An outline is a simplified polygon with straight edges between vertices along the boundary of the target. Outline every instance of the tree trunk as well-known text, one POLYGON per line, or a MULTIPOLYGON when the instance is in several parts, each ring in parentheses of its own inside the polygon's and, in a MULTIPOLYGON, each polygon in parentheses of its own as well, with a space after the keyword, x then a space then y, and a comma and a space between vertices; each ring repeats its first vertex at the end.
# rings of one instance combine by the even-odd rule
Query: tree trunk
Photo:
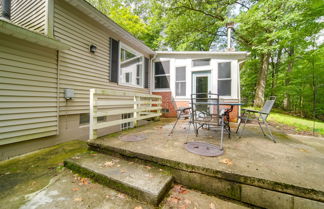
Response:
POLYGON ((295 48, 291 47, 288 52, 288 64, 286 76, 285 80, 285 84, 286 90, 284 99, 283 103, 285 111, 290 109, 290 95, 287 91, 287 89, 290 83, 290 78, 294 62, 293 57, 294 53, 294 49, 295 48))
POLYGON ((256 91, 255 95, 254 104, 255 107, 259 107, 263 106, 264 102, 264 97, 266 82, 267 75, 269 64, 270 53, 266 53, 261 55, 261 64, 258 79, 256 87, 256 91))

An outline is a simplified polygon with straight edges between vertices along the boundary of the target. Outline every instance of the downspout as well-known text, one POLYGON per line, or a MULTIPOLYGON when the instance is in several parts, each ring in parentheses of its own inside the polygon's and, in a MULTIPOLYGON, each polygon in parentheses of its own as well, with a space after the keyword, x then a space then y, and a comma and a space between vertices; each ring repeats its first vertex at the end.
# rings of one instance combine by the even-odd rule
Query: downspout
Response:
POLYGON ((150 75, 150 81, 151 79, 150 86, 150 94, 152 94, 153 90, 154 79, 153 68, 153 64, 157 56, 157 55, 156 51, 153 56, 150 60, 151 64, 151 71, 152 73, 150 75))
MULTIPOLYGON (((241 79, 240 72, 241 74, 240 68, 241 64, 245 62, 247 60, 243 60, 239 62, 238 63, 238 73, 239 71, 238 76, 239 76, 238 83, 238 95, 239 103, 241 103, 241 95, 240 86, 241 88, 240 83, 241 83, 240 80, 241 79)), ((239 106, 238 113, 240 117, 241 115, 241 106, 239 106)))
POLYGON ((57 50, 57 135, 59 135, 59 127, 60 127, 59 125, 60 121, 59 123, 60 111, 60 52, 61 51, 57 50))

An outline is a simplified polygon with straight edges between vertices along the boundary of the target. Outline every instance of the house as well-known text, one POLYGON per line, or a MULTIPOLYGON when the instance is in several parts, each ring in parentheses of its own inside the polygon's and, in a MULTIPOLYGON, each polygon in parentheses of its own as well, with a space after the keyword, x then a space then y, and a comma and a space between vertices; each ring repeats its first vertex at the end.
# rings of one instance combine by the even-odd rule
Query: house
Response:
MULTIPOLYGON (((193 84, 191 77, 199 76, 195 69, 201 73, 210 71, 211 75, 210 89, 215 91, 220 80, 213 81, 219 77, 214 75, 218 68, 218 59, 231 62, 231 94, 228 98, 239 102, 239 62, 244 59, 247 53, 233 52, 229 53, 193 52, 155 52, 89 4, 83 0, 2 0, 0 4, 0 130, 0 160, 73 139, 88 139, 89 133, 89 89, 96 88, 146 94, 154 93, 162 95, 165 101, 164 110, 170 112, 168 116, 175 115, 170 103, 175 101, 177 105, 184 103, 188 106, 188 100, 193 84), (197 65, 205 65, 208 61, 210 67, 197 65), (185 71, 186 79, 182 78, 185 71), (174 76, 179 74, 179 79, 174 76)), ((120 125, 100 130, 98 134, 103 135, 121 130, 130 126, 130 122, 120 125)), ((123 119, 132 116, 127 114, 116 116, 123 119)), ((109 120, 109 118, 101 117, 97 122, 109 120)), ((222 85, 229 85, 224 81, 222 85)))
MULTIPOLYGON (((154 94, 161 95, 163 99, 162 107, 163 107, 162 111, 166 117, 176 117, 176 110, 180 107, 188 107, 190 102, 191 93, 205 93, 210 92, 219 93, 221 101, 232 103, 240 103, 240 81, 239 77, 241 64, 249 54, 246 52, 238 52, 232 51, 224 52, 208 52, 186 51, 168 52, 158 51, 154 63, 152 76, 153 84, 151 86, 151 90, 154 94)), ((230 113, 231 121, 236 121, 239 110, 238 106, 234 106, 234 110, 230 113)))

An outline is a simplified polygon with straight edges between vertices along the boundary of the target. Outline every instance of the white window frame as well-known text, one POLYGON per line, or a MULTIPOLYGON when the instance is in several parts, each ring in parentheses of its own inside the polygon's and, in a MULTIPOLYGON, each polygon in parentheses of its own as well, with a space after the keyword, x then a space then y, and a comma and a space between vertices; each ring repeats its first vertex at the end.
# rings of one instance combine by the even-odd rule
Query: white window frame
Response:
MULTIPOLYGON (((122 85, 127 86, 140 88, 144 88, 144 71, 145 59, 144 55, 135 50, 127 45, 121 42, 120 41, 119 48, 119 84, 122 85), (121 51, 122 49, 126 50, 130 52, 138 57, 141 57, 142 61, 136 65, 136 70, 137 72, 137 65, 142 65, 141 80, 141 84, 139 85, 136 84, 137 74, 135 71, 135 84, 129 83, 124 82, 123 79, 121 64, 121 59, 120 61, 121 55, 121 51)), ((132 77, 134 76, 130 76, 132 77)), ((134 78, 130 78, 132 79, 134 78)))
POLYGON ((153 81, 154 85, 153 84, 154 88, 154 91, 167 91, 171 90, 171 60, 156 60, 157 61, 153 62, 153 69, 154 75, 153 79, 154 79, 153 81), (155 72, 155 63, 158 62, 167 62, 169 61, 170 64, 169 69, 169 73, 167 74, 162 74, 156 75, 155 72), (169 88, 156 88, 155 83, 155 79, 157 77, 163 77, 161 76, 165 76, 169 77, 169 88))
POLYGON ((187 84, 188 86, 187 81, 187 66, 185 65, 181 66, 176 66, 175 69, 175 74, 174 78, 175 84, 175 90, 174 94, 176 98, 185 98, 187 95, 187 86, 188 88, 187 84), (180 68, 183 67, 185 68, 185 80, 177 81, 177 68, 180 68), (185 83, 186 87, 185 95, 179 95, 178 97, 177 92, 177 83, 185 83))
POLYGON ((233 81, 232 76, 233 78, 232 66, 232 62, 230 61, 220 61, 222 62, 217 62, 217 94, 219 91, 218 87, 219 81, 228 80, 232 81, 231 82, 230 87, 231 85, 231 91, 230 95, 219 95, 220 97, 225 98, 231 98, 233 93, 233 81), (221 63, 229 63, 230 67, 230 78, 219 78, 219 64, 221 63))
POLYGON ((192 59, 191 62, 191 67, 194 68, 198 68, 207 67, 211 65, 211 64, 212 59, 210 58, 198 58, 196 59, 192 59), (201 60, 206 60, 209 59, 209 64, 207 65, 194 66, 194 61, 201 60))

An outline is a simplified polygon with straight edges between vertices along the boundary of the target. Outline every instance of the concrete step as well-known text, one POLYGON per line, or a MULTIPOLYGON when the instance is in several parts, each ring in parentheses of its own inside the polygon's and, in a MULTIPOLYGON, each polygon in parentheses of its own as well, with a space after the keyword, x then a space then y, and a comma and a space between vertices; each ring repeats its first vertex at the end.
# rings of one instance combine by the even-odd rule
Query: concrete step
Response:
POLYGON ((144 201, 154 205, 158 205, 170 188, 172 184, 173 178, 170 174, 166 173, 164 170, 128 161, 107 155, 98 153, 86 153, 69 159, 64 162, 65 167, 69 168, 74 171, 90 178, 102 184, 126 194, 127 194, 141 201, 144 201))

